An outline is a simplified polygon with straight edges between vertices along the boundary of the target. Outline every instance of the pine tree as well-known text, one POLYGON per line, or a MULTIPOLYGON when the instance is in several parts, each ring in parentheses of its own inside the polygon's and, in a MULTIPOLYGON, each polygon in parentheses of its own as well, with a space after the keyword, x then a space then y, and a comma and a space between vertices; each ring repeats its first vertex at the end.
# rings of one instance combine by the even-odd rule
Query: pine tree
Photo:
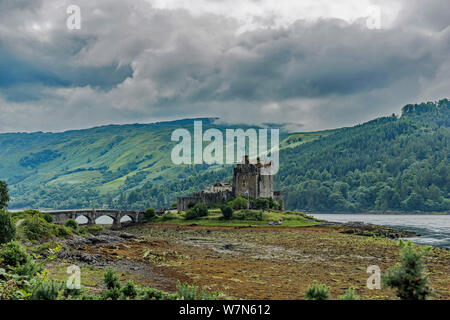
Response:
POLYGON ((399 244, 401 248, 401 263, 392 268, 389 269, 385 275, 383 275, 383 282, 385 286, 395 289, 398 297, 403 300, 425 300, 433 296, 434 293, 429 284, 428 276, 426 274, 426 266, 423 261, 423 257, 432 249, 429 247, 419 251, 415 249, 410 241, 406 243, 400 240, 399 244))

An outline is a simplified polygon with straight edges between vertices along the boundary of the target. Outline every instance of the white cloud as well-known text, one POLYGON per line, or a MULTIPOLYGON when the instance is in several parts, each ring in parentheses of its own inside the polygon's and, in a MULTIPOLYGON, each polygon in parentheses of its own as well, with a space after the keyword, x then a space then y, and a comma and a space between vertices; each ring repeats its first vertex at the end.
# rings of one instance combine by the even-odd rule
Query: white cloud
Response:
POLYGON ((384 1, 370 0, 303 0, 299 1, 285 0, 249 0, 245 1, 239 0, 148 0, 155 8, 170 9, 183 9, 187 10, 195 15, 208 14, 213 14, 229 17, 235 19, 241 23, 240 31, 252 30, 259 27, 269 26, 276 27, 285 27, 297 20, 314 21, 318 19, 331 18, 344 20, 350 23, 362 18, 366 18, 369 13, 368 9, 372 6, 379 6, 383 14, 383 18, 384 26, 389 26, 395 18, 400 8, 399 0, 384 1))

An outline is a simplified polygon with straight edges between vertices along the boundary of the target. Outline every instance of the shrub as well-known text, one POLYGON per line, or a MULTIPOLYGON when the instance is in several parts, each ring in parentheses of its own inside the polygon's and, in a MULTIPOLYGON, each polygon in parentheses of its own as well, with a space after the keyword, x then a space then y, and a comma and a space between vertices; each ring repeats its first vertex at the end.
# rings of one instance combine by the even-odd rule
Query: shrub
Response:
POLYGON ((146 210, 144 214, 145 218, 149 219, 154 217, 156 214, 156 210, 153 208, 150 208, 146 209, 146 210))
POLYGON ((343 295, 339 296, 339 300, 360 300, 360 296, 356 295, 355 294, 354 289, 355 288, 351 287, 347 289, 347 290, 343 295))
POLYGON ((230 220, 232 217, 233 213, 233 209, 229 206, 225 206, 221 208, 221 211, 224 219, 226 220, 230 220))
POLYGON ((63 296, 68 300, 72 300, 73 298, 80 299, 86 299, 87 297, 87 296, 83 288, 78 288, 80 289, 75 288, 69 289, 65 284, 64 287, 63 296))
POLYGON ((49 222, 43 218, 42 214, 36 211, 37 214, 32 214, 26 215, 19 227, 19 234, 24 236, 27 239, 33 241, 46 239, 52 237, 67 237, 72 233, 72 229, 64 226, 54 224, 49 222))
POLYGON ((324 284, 318 285, 317 281, 314 281, 312 285, 308 287, 308 288, 305 293, 305 296, 307 300, 325 300, 329 299, 329 295, 330 287, 326 287, 326 285, 324 284))
POLYGON ((10 199, 6 182, 2 180, 0 180, 0 209, 2 209, 6 207, 10 199))
POLYGON ((60 237, 66 237, 70 235, 71 233, 69 229, 67 227, 59 225, 54 225, 53 232, 55 236, 60 237))
POLYGON ((264 210, 269 209, 269 208, 271 204, 269 200, 270 199, 263 198, 259 198, 254 201, 254 208, 256 209, 260 209, 264 210))
POLYGON ((37 272, 42 270, 42 267, 37 265, 19 243, 13 241, 3 245, 0 251, 0 261, 4 264, 8 265, 9 269, 15 274, 21 276, 26 276, 31 277, 35 276, 37 272))
POLYGON ((176 295, 171 295, 159 290, 152 288, 144 288, 142 291, 142 297, 140 297, 140 299, 145 300, 158 300, 173 299, 179 297, 176 295))
POLYGON ((178 217, 176 214, 172 213, 167 213, 163 215, 162 214, 161 219, 164 221, 175 219, 179 218, 178 217))
POLYGON ((56 300, 60 294, 61 293, 62 293, 65 287, 66 286, 62 283, 54 280, 47 280, 37 289, 33 295, 32 294, 31 300, 56 300))
POLYGON ((16 267, 27 262, 31 260, 31 258, 21 245, 15 241, 12 241, 3 245, 0 251, 0 258, 6 265, 16 267))
POLYGON ((53 223, 54 219, 53 218, 49 213, 45 212, 46 213, 41 213, 41 217, 46 221, 49 223, 53 223))
POLYGON ((69 219, 65 222, 65 226, 73 230, 77 230, 79 225, 78 224, 75 220, 71 219, 69 219))
POLYGON ((206 206, 202 204, 198 203, 191 209, 186 213, 186 218, 187 220, 196 219, 200 217, 207 216, 208 214, 208 210, 206 206))
POLYGON ((13 221, 12 220, 10 213, 4 210, 0 210, 0 244, 7 243, 15 239, 16 233, 16 228, 13 221))
POLYGON ((104 281, 106 286, 108 290, 117 289, 119 289, 120 291, 121 285, 119 279, 115 272, 115 271, 110 268, 105 272, 104 277, 104 281))
POLYGON ((240 220, 263 221, 263 211, 248 210, 244 210, 240 212, 239 212, 234 215, 234 218, 240 220))
POLYGON ((20 276, 34 277, 37 273, 42 271, 42 267, 38 265, 32 260, 30 258, 30 260, 23 264, 21 264, 16 267, 11 268, 15 274, 16 274, 20 276))
POLYGON ((90 225, 86 227, 86 231, 89 233, 96 235, 101 233, 103 230, 103 226, 99 225, 90 225))
POLYGON ((399 245, 401 248, 400 259, 401 257, 401 263, 392 268, 389 269, 385 275, 383 275, 383 284, 388 287, 395 289, 398 297, 403 300, 424 300, 435 295, 429 284, 428 276, 426 274, 426 266, 423 261, 423 257, 430 251, 430 246, 420 251, 416 251, 409 240, 407 243, 400 240, 399 245))
POLYGON ((247 209, 248 207, 248 200, 240 196, 231 201, 231 205, 234 210, 238 210, 247 209))
POLYGON ((187 283, 181 284, 178 280, 177 285, 177 295, 179 299, 184 300, 215 300, 217 299, 219 294, 218 293, 210 294, 203 290, 199 292, 198 293, 198 288, 196 284, 195 283, 191 286, 187 283))
POLYGON ((134 298, 137 296, 137 292, 136 287, 132 281, 128 281, 122 289, 122 294, 126 297, 130 298, 134 298))
POLYGON ((195 202, 189 202, 187 206, 188 209, 192 209, 196 204, 195 202))
POLYGON ((119 300, 121 297, 121 290, 118 288, 113 288, 108 290, 107 290, 102 293, 102 299, 105 300, 119 300))
POLYGON ((30 240, 39 240, 43 239, 48 238, 54 235, 53 230, 53 225, 49 223, 37 215, 33 216, 26 217, 19 227, 23 232, 26 238, 30 240))

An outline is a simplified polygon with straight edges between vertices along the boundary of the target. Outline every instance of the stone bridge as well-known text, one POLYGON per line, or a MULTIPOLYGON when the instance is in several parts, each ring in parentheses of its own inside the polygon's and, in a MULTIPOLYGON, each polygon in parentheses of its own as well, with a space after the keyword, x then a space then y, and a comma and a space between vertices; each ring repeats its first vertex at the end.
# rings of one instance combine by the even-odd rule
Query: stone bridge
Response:
POLYGON ((134 224, 142 220, 144 216, 144 211, 126 210, 104 209, 73 209, 71 210, 64 210, 46 211, 42 211, 49 213, 53 218, 55 223, 60 224, 64 224, 69 218, 74 220, 81 216, 87 219, 89 225, 95 224, 97 219, 100 217, 105 216, 112 218, 114 226, 120 226, 122 217, 129 217, 134 224))

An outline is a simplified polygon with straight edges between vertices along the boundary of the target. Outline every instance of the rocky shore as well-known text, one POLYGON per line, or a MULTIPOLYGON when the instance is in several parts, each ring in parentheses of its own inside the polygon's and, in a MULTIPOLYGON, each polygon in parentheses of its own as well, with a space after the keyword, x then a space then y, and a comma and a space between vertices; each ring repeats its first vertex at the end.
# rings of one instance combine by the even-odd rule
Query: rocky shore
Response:
MULTIPOLYGON (((219 291, 227 298, 246 299, 304 299, 303 292, 315 280, 331 286, 335 295, 341 294, 350 286, 355 287, 357 293, 366 299, 390 299, 396 297, 392 292, 384 290, 373 291, 366 288, 367 275, 366 270, 369 265, 377 265, 384 271, 398 262, 399 248, 395 239, 417 235, 409 231, 354 222, 341 224, 324 222, 318 226, 293 227, 275 226, 239 228, 235 227, 187 226, 156 224, 145 224, 133 225, 117 231, 106 229, 99 234, 82 237, 75 236, 65 241, 54 268, 63 276, 62 266, 73 264, 79 265, 93 290, 101 282, 104 271, 108 266, 118 270, 124 278, 168 292, 174 292, 177 280, 195 283, 208 290, 219 291)), ((439 293, 438 298, 450 299, 449 279, 450 269, 448 262, 450 258, 448 250, 433 248, 427 260, 433 285, 439 293)))

